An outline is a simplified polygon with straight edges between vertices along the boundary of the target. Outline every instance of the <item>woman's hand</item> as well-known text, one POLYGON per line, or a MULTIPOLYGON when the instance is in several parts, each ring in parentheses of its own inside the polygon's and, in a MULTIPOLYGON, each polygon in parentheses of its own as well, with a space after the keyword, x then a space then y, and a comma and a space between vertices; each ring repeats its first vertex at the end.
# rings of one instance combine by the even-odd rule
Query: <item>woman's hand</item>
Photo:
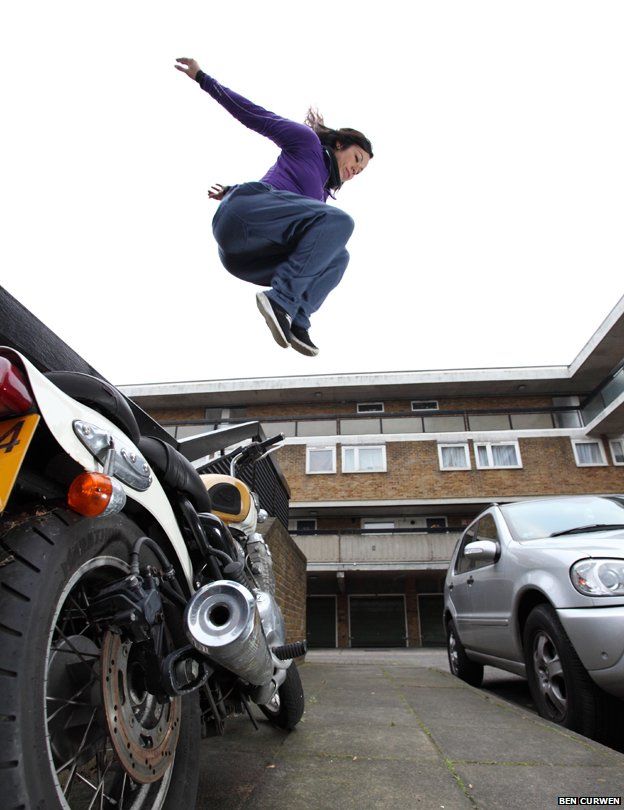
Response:
POLYGON ((176 60, 177 64, 173 67, 187 75, 194 81, 200 68, 198 63, 195 59, 189 58, 178 58, 176 60))
POLYGON ((214 184, 208 192, 209 199, 213 199, 218 201, 223 199, 228 190, 229 190, 230 186, 224 186, 220 184, 214 184))

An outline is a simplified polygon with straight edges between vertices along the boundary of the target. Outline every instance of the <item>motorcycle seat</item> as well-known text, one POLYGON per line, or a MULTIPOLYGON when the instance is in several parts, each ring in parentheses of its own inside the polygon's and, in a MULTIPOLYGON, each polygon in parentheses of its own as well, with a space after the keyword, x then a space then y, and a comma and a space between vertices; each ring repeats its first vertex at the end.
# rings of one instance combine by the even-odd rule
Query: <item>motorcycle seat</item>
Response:
POLYGON ((47 372, 45 376, 62 391, 69 396, 101 412, 128 435, 131 440, 136 444, 141 434, 137 421, 127 401, 117 389, 105 380, 86 374, 78 372, 54 371, 47 372))
POLYGON ((188 460, 172 446, 160 439, 143 436, 136 442, 139 449, 155 471, 161 483, 187 496, 198 512, 210 512, 212 505, 210 496, 199 474, 188 460))
POLYGON ((140 450, 152 467, 160 481, 167 486, 186 495, 198 512, 211 512, 211 499, 199 475, 190 462, 173 447, 160 439, 141 435, 139 426, 128 402, 116 388, 106 381, 90 375, 78 372, 55 371, 46 373, 47 378, 67 395, 102 413, 122 430, 140 450))

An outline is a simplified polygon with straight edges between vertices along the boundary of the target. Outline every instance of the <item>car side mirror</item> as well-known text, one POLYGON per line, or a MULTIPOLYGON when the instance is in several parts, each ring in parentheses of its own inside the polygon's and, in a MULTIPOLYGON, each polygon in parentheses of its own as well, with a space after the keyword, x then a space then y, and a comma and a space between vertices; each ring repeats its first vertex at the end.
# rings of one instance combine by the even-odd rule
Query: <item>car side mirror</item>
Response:
POLYGON ((464 549, 464 554, 466 558, 473 560, 477 560, 481 562, 495 562, 499 556, 499 547, 496 542, 489 540, 477 540, 466 545, 464 549))

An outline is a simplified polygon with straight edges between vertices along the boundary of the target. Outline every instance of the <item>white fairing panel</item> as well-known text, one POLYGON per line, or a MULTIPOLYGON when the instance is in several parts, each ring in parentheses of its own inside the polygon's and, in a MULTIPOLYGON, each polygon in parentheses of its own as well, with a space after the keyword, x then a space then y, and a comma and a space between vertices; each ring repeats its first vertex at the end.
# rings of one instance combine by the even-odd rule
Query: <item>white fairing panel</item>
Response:
MULTIPOLYGON (((102 466, 79 440, 74 432, 73 422, 77 419, 96 425, 112 435, 117 445, 142 455, 127 435, 100 413, 66 395, 34 367, 23 355, 12 349, 0 347, 2 354, 10 359, 11 355, 22 363, 27 375, 42 418, 57 441, 70 457, 87 471, 102 472, 102 466)), ((166 534, 177 556, 188 582, 192 586, 192 564, 171 506, 160 483, 152 471, 152 484, 143 492, 137 491, 120 482, 128 498, 138 503, 154 516, 166 534)))

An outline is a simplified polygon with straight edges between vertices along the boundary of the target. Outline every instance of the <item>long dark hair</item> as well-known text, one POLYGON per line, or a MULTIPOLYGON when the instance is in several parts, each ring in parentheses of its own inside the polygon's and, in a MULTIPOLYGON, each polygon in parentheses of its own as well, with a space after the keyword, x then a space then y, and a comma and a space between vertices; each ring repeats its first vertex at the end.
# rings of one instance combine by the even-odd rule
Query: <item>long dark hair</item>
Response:
POLYGON ((318 110, 311 107, 308 111, 304 123, 315 131, 323 145, 332 149, 336 149, 339 142, 342 147, 348 147, 352 145, 356 145, 360 147, 369 154, 370 158, 374 157, 370 140, 360 131, 350 128, 333 129, 325 125, 323 117, 318 110))

